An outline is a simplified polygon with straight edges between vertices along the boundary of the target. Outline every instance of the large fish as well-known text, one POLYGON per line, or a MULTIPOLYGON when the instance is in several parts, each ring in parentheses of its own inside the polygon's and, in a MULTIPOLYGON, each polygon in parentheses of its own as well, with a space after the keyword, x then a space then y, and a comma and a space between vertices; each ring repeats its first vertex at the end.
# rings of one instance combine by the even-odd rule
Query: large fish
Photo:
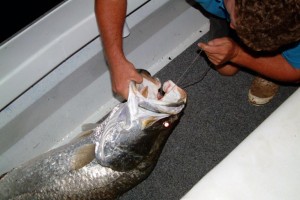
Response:
POLYGON ((97 127, 91 130, 83 132, 79 137, 67 144, 43 154, 34 159, 27 162, 5 174, 0 181, 0 199, 28 199, 32 200, 39 199, 115 199, 141 182, 149 175, 155 166, 165 143, 173 128, 178 121, 186 102, 187 95, 184 90, 175 85, 172 81, 165 82, 162 88, 164 95, 160 95, 161 84, 159 80, 150 76, 151 75, 143 72, 143 82, 140 84, 130 82, 128 101, 121 103, 114 108, 105 120, 99 123, 97 127))

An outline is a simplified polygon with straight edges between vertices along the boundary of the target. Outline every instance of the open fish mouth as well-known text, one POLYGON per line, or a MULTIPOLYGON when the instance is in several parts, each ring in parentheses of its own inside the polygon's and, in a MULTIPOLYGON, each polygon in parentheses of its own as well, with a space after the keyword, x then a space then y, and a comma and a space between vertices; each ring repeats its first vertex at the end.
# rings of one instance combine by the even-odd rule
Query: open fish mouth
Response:
POLYGON ((179 113, 183 109, 186 102, 187 96, 186 92, 175 84, 173 81, 169 80, 161 84, 159 79, 151 76, 150 73, 142 71, 141 73, 143 77, 143 81, 141 84, 131 83, 130 87, 131 93, 130 91, 128 101, 129 105, 132 100, 132 96, 135 96, 135 99, 137 99, 137 102, 133 101, 135 103, 141 108, 143 108, 154 113, 151 114, 157 113, 169 115, 174 115, 179 113))

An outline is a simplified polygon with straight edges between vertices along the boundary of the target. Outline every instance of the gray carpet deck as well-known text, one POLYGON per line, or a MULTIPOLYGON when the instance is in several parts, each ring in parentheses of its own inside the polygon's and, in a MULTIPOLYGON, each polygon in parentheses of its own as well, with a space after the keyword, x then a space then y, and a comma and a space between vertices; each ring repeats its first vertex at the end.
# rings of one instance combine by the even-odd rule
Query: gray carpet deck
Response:
MULTIPOLYGON (((187 192, 206 174, 224 158, 240 143, 282 103, 286 99, 299 87, 291 85, 281 86, 278 94, 269 104, 259 107, 249 104, 247 97, 248 91, 253 75, 247 72, 241 71, 233 77, 228 77, 222 76, 212 68, 207 74, 205 78, 197 84, 187 88, 188 98, 187 106, 179 123, 169 138, 165 146, 158 162, 154 170, 146 180, 122 196, 121 200, 133 199, 150 200, 178 200, 187 192)), ((156 75, 161 81, 170 80, 176 81, 184 72, 197 55, 197 41, 176 58, 158 73, 156 75)), ((209 67, 204 57, 201 56, 186 75, 183 80, 179 85, 181 86, 198 80, 201 76, 209 67)), ((208 36, 206 35, 198 40, 201 41, 207 41, 208 36)))

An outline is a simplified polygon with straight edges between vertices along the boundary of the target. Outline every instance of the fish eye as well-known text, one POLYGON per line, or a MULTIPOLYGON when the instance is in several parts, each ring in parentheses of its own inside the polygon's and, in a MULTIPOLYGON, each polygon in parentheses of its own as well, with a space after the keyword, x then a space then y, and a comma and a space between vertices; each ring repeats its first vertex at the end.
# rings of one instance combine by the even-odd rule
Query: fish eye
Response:
POLYGON ((170 123, 168 121, 164 121, 166 122, 163 122, 163 126, 166 127, 166 128, 170 126, 170 123))

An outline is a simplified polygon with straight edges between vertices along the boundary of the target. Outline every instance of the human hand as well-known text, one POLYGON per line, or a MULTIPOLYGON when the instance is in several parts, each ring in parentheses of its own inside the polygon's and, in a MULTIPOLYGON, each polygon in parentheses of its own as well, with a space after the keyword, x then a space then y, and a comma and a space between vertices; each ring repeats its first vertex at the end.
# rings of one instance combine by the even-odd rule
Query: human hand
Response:
POLYGON ((127 100, 128 96, 129 88, 129 84, 131 80, 136 82, 140 84, 143 80, 142 76, 137 72, 134 66, 130 61, 124 60, 123 62, 119 63, 118 62, 118 66, 111 66, 110 75, 111 73, 112 90, 118 95, 127 100))
POLYGON ((227 37, 222 37, 224 38, 219 38, 209 41, 207 44, 203 43, 199 43, 198 45, 206 54, 208 58, 214 65, 218 66, 223 64, 229 61, 234 62, 234 60, 239 54, 240 49, 241 49, 237 43, 236 43, 231 39, 227 37))

